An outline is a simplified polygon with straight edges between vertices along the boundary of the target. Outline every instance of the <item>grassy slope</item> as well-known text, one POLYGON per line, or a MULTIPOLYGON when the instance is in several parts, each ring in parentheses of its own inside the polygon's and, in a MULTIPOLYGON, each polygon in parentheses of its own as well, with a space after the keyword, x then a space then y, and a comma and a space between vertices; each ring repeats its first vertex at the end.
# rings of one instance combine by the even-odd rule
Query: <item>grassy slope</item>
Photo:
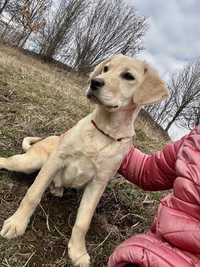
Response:
MULTIPOLYGON (((61 133, 70 127, 83 116, 92 109, 84 96, 83 89, 86 83, 86 78, 77 74, 67 72, 58 67, 41 62, 33 57, 27 56, 14 49, 0 46, 0 155, 8 156, 21 151, 21 143, 24 136, 44 136, 61 133)), ((9 241, 0 239, 0 266, 8 266, 21 267, 25 265, 30 267, 51 266, 71 266, 67 256, 66 246, 71 232, 81 194, 73 190, 66 190, 64 197, 60 199, 53 197, 47 192, 44 197, 41 204, 37 209, 24 236, 15 240, 9 241)), ((160 193, 145 193, 119 178, 112 181, 108 187, 96 211, 87 239, 88 250, 92 256, 92 266, 105 267, 107 259, 114 247, 121 241, 135 233, 142 232, 150 225, 154 211, 160 197, 160 193), (145 205, 143 201, 147 198, 152 201, 145 205)), ((14 212, 31 182, 33 177, 0 171, 0 223, 14 212)), ((135 142, 139 148, 146 152, 150 152, 160 149, 166 141, 150 137, 144 130, 142 124, 138 119, 137 126, 137 137, 135 142)))

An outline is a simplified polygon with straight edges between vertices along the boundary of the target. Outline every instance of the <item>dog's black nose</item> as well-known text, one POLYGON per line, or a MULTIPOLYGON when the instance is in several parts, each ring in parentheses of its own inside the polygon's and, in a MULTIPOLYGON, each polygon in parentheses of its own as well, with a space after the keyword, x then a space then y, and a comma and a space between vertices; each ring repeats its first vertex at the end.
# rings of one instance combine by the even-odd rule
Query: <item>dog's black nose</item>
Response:
POLYGON ((92 79, 91 82, 91 86, 90 87, 94 92, 94 90, 98 90, 100 88, 104 86, 104 84, 105 84, 103 79, 97 78, 96 79, 92 79))

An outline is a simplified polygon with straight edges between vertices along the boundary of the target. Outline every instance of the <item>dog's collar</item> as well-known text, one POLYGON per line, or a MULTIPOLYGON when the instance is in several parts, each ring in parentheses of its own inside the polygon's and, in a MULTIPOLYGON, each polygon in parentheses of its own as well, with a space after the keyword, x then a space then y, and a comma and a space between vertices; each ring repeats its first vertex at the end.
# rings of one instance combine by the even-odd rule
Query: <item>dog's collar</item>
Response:
POLYGON ((101 129, 98 127, 94 120, 91 120, 91 122, 96 129, 106 136, 115 141, 119 142, 125 139, 130 139, 134 136, 130 136, 118 138, 117 139, 113 137, 107 133, 106 133, 101 129))

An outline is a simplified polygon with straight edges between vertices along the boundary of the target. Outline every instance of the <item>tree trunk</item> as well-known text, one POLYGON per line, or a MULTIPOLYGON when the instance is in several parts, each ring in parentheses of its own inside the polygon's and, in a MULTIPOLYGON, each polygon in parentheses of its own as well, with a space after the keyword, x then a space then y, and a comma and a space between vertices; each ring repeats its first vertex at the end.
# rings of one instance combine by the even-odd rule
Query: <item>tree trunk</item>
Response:
POLYGON ((26 36, 26 29, 23 29, 22 33, 19 35, 16 41, 16 45, 17 47, 21 47, 21 42, 23 42, 23 41, 26 36))
POLYGON ((169 129, 174 122, 175 122, 176 118, 174 117, 168 124, 165 129, 165 130, 167 133, 169 129))
POLYGON ((168 124, 165 129, 166 132, 168 132, 168 131, 171 126, 176 120, 179 116, 183 109, 182 107, 181 109, 177 110, 177 111, 174 116, 173 118, 168 124))
POLYGON ((9 1, 10 0, 5 0, 4 3, 0 9, 0 15, 1 15, 7 5, 9 1))
POLYGON ((6 26, 5 28, 0 36, 1 36, 2 39, 4 39, 4 37, 7 33, 7 30, 10 24, 13 20, 15 16, 14 14, 10 19, 7 24, 7 28, 6 26))
POLYGON ((23 40, 22 39, 19 45, 20 48, 23 48, 25 44, 30 36, 32 32, 31 30, 25 37, 23 40))

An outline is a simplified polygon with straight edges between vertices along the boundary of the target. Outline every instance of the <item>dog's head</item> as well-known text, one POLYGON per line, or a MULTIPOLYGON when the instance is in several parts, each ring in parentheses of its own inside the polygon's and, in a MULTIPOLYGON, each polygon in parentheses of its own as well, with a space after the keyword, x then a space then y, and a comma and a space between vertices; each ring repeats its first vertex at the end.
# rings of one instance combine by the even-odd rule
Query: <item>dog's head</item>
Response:
POLYGON ((122 55, 115 55, 99 64, 90 75, 90 84, 86 94, 89 99, 94 102, 103 106, 107 109, 111 111, 124 108, 129 107, 136 105, 143 105, 152 104, 158 102, 162 100, 168 96, 168 91, 164 83, 160 78, 157 72, 153 68, 143 61, 138 60, 122 55))

